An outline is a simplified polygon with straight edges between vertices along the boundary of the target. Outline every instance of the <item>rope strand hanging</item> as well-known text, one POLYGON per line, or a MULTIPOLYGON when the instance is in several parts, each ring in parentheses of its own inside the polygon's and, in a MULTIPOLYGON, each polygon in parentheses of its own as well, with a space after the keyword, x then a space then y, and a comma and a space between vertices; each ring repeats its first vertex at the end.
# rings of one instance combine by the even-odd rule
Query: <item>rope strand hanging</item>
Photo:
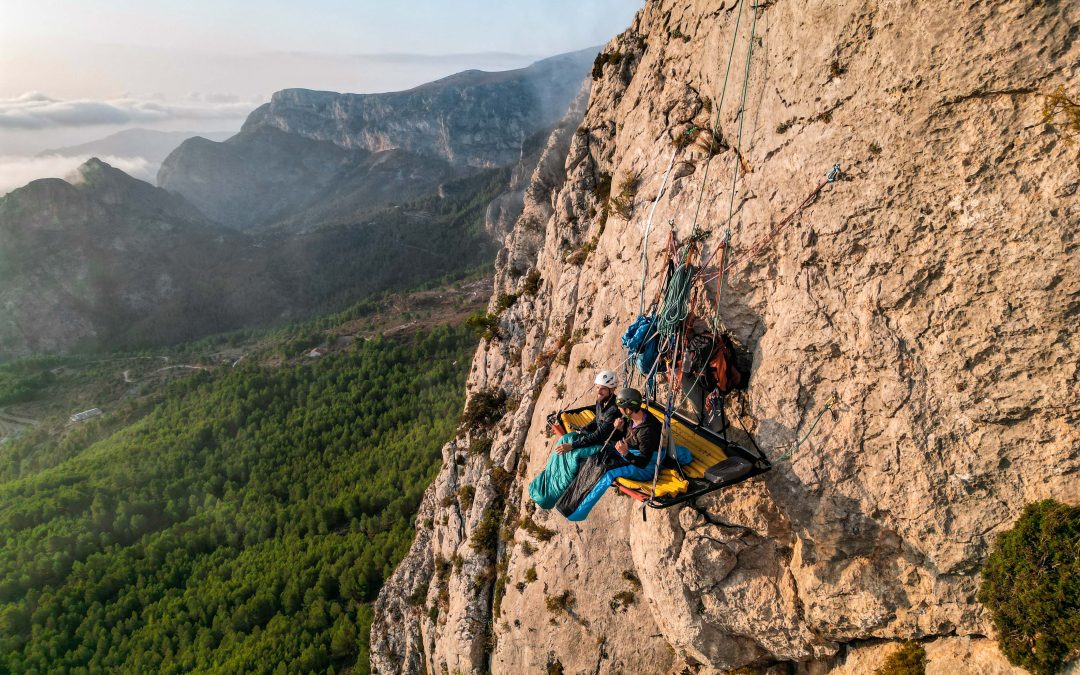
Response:
POLYGON ((715 106, 714 120, 710 132, 708 155, 703 174, 693 218, 693 226, 696 230, 698 225, 700 212, 715 145, 719 132, 719 122, 730 74, 743 8, 744 0, 739 0, 736 10, 736 21, 732 36, 724 79, 719 99, 715 106))
POLYGON ((823 417, 831 408, 839 402, 838 398, 834 393, 825 403, 822 409, 818 414, 808 429, 802 437, 797 439, 789 449, 774 459, 769 461, 774 465, 788 458, 807 440, 823 417))

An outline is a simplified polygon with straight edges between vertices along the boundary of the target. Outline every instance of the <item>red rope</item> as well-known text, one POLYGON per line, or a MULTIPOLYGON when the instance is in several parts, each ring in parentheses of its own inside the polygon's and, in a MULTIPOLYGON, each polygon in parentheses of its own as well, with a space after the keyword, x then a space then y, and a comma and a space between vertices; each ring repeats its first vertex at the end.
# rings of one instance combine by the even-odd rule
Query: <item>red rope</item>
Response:
MULTIPOLYGON (((747 252, 737 258, 723 269, 706 278, 706 282, 718 277, 722 274, 729 273, 756 255, 762 250, 786 227, 791 223, 796 216, 810 204, 831 181, 826 179, 813 190, 799 206, 777 224, 769 233, 758 239, 747 252)), ((717 252, 723 250, 724 246, 720 245, 709 257, 710 262, 717 252)))

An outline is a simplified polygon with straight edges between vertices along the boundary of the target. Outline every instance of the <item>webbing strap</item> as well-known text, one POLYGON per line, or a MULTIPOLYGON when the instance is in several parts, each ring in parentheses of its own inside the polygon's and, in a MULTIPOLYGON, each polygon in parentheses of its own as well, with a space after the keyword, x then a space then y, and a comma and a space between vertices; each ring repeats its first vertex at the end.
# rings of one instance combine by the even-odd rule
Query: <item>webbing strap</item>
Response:
POLYGON ((719 123, 721 111, 725 97, 735 48, 737 41, 739 26, 741 22, 742 10, 744 0, 739 0, 736 10, 736 23, 734 29, 723 83, 719 100, 715 106, 715 114, 709 141, 710 146, 708 156, 704 169, 692 226, 697 227, 701 206, 705 192, 705 187, 713 154, 713 145, 716 141, 719 130, 719 123))

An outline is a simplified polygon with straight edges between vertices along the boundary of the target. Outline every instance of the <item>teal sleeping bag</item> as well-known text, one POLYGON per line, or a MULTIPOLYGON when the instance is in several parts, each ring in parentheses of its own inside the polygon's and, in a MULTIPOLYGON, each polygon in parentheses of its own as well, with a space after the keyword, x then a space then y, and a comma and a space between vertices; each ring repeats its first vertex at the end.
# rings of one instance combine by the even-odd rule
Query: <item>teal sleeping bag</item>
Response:
MULTIPOLYGON (((529 488, 530 497, 540 508, 551 509, 576 476, 581 462, 600 451, 604 446, 597 445, 570 450, 562 455, 552 450, 544 470, 530 483, 529 488)), ((559 439, 555 445, 572 442, 575 434, 569 433, 559 439)))

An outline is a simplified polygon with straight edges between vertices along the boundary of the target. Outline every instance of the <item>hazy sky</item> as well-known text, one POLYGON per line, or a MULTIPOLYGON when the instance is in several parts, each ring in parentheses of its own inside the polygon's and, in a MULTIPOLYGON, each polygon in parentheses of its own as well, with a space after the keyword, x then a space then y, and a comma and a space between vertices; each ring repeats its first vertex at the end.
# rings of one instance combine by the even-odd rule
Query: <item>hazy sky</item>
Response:
POLYGON ((128 127, 209 131, 237 129, 247 113, 276 90, 289 87, 365 92, 403 89, 468 68, 499 70, 525 66, 538 58, 604 43, 628 25, 642 0, 409 0, 314 0, 304 3, 275 0, 0 0, 0 156, 27 155, 48 148, 89 141, 128 127))

